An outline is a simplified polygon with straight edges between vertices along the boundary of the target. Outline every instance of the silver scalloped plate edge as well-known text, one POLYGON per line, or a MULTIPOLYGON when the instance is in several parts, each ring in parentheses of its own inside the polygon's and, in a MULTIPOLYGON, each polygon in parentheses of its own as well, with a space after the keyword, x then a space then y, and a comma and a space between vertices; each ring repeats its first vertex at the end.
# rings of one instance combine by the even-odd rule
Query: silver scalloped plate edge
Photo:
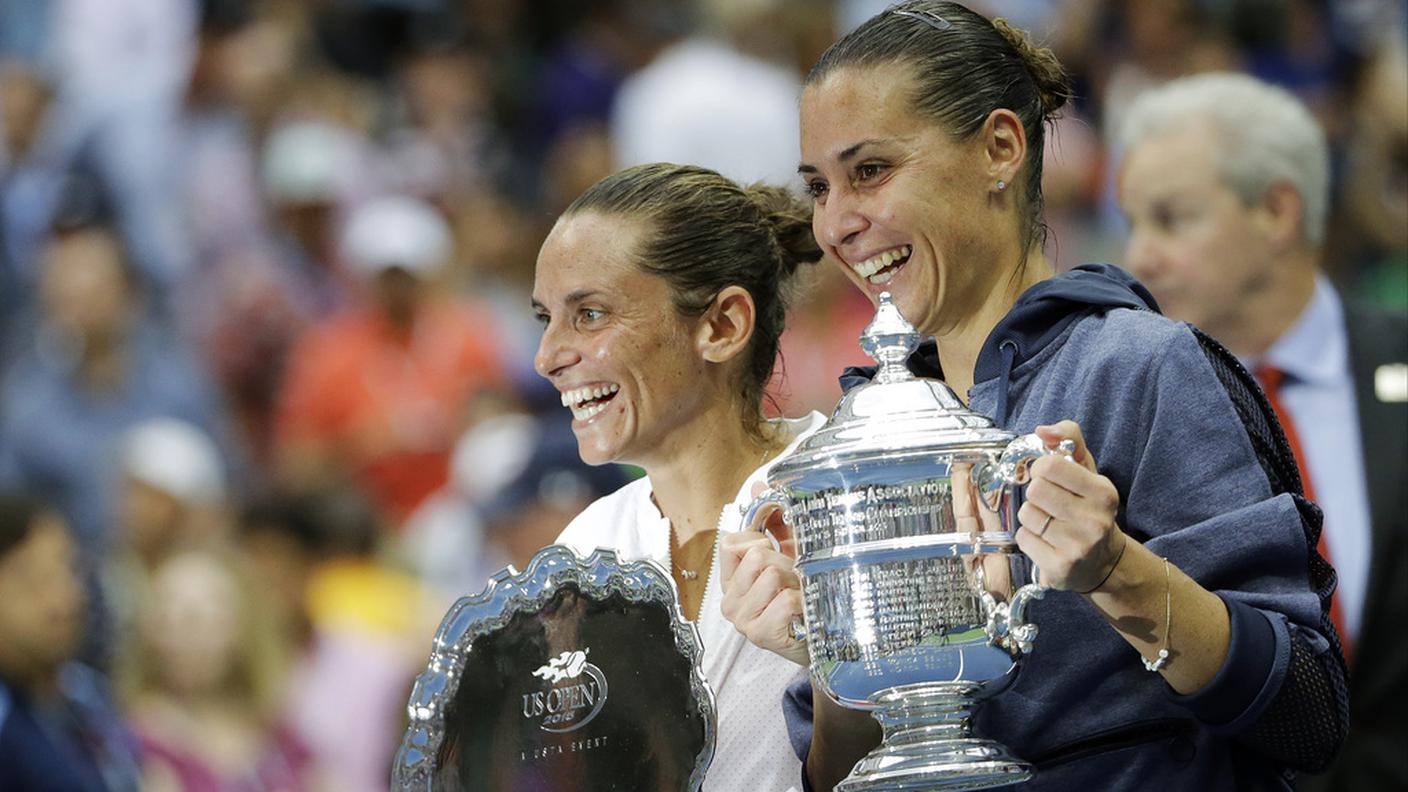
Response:
POLYGON ((700 753, 690 779, 690 791, 697 792, 714 753, 716 713, 713 692, 701 672, 702 644, 696 626, 685 618, 675 593, 675 584, 666 570, 651 558, 620 562, 614 550, 599 548, 583 559, 568 546, 554 543, 536 553, 521 573, 508 567, 492 575, 484 592, 459 598, 447 611, 435 634, 426 670, 417 676, 407 706, 408 726, 393 763, 392 789, 401 792, 445 792, 433 790, 433 762, 443 739, 443 712, 457 692, 460 668, 475 639, 503 628, 517 613, 537 611, 549 600, 563 583, 575 583, 583 594, 604 597, 620 594, 629 602, 658 602, 668 609, 676 646, 692 666, 691 689, 705 716, 705 749, 700 753))

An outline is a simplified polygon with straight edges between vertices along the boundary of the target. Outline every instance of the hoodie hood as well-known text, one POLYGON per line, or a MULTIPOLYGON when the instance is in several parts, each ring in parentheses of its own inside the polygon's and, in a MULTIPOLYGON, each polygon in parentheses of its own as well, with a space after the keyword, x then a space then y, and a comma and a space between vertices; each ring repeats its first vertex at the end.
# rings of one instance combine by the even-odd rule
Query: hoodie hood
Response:
MULTIPOLYGON (((1086 264, 1036 284, 1022 294, 1009 312, 992 330, 979 354, 974 375, 975 384, 1000 377, 995 419, 1000 426, 1007 421, 1008 389, 1012 370, 1033 357, 1063 334, 1070 325, 1082 317, 1119 308, 1160 312, 1153 295, 1129 273, 1110 264, 1086 264)), ((924 341, 907 360, 907 366, 917 376, 942 379, 936 343, 932 339, 924 341)), ((844 392, 873 378, 877 367, 848 367, 839 378, 844 392)))

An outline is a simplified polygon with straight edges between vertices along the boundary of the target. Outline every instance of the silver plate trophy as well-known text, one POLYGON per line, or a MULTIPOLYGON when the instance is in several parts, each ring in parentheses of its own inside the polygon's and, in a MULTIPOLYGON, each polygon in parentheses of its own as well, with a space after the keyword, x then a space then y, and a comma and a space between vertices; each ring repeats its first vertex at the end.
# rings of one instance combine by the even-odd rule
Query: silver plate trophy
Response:
MULTIPOLYGON (((847 392, 826 425, 770 471, 767 490, 745 512, 745 524, 755 524, 766 510, 780 507, 797 538, 797 567, 802 583, 805 623, 793 625, 809 646, 813 679, 841 706, 872 711, 884 729, 884 743, 858 763, 838 791, 979 789, 1027 780, 1033 770, 999 743, 971 735, 969 714, 984 683, 1009 673, 1019 655, 1030 650, 1037 629, 1023 614, 1028 602, 1043 595, 1030 563, 1015 546, 1016 515, 1028 463, 1048 452, 1034 435, 1018 437, 964 406, 943 382, 913 377, 904 364, 920 338, 885 294, 881 295, 876 317, 861 336, 861 345, 880 366, 873 381, 847 392)), ((1067 442, 1057 453, 1071 454, 1067 442)))
POLYGON ((568 547, 553 544, 536 554, 521 574, 509 568, 494 575, 484 593, 459 599, 446 614, 436 634, 427 669, 417 677, 408 706, 409 725, 394 761, 392 789, 402 792, 597 792, 611 790, 699 790, 714 751, 716 720, 714 697, 699 668, 703 648, 694 625, 683 618, 668 573, 650 560, 621 563, 612 551, 603 549, 582 560, 568 547))

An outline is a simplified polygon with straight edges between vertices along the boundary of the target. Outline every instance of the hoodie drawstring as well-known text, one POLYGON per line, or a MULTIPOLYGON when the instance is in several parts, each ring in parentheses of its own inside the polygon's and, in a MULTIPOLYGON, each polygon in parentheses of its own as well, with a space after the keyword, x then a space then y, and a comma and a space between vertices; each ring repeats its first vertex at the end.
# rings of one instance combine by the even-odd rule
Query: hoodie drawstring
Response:
POLYGON ((998 379, 998 389, 996 407, 996 425, 1005 427, 1008 417, 1010 379, 1017 350, 1017 345, 1012 339, 1005 339, 998 345, 1001 353, 1001 367, 998 379))

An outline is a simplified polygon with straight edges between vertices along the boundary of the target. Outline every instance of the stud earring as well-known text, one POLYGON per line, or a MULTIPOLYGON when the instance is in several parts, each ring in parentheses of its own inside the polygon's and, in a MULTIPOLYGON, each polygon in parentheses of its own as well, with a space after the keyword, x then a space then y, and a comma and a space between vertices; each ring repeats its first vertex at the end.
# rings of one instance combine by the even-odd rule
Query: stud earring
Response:
POLYGON ((1007 184, 1004 180, 997 180, 996 187, 999 192, 1005 191, 1007 184))

